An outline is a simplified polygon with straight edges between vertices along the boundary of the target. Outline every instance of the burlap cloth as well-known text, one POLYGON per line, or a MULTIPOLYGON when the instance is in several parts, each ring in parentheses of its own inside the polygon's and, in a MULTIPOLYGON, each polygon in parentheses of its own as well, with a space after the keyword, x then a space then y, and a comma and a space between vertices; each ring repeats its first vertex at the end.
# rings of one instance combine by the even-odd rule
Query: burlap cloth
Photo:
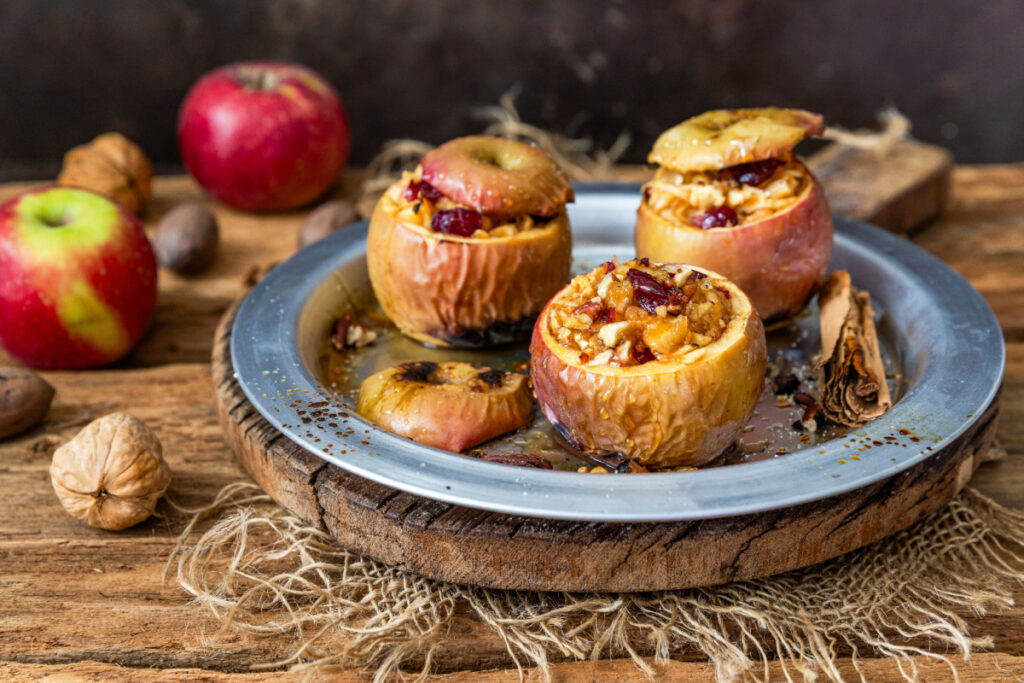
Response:
MULTIPOLYGON (((778 659, 787 677, 843 679, 835 665, 837 655, 898 657, 906 679, 918 678, 913 656, 933 657, 953 665, 946 656, 992 646, 992 637, 972 638, 963 617, 1012 606, 1012 589, 1024 579, 1024 514, 1004 508, 968 489, 935 515, 887 539, 823 564, 769 578, 701 589, 639 594, 552 594, 484 589, 425 579, 347 552, 325 533, 282 509, 250 482, 228 485, 207 508, 187 511, 193 515, 169 561, 168 574, 221 624, 217 634, 238 633, 288 639, 294 650, 286 660, 258 663, 253 668, 291 668, 325 673, 336 667, 367 668, 380 680, 403 669, 403 663, 418 662, 413 673, 429 673, 433 653, 451 633, 456 608, 463 605, 500 635, 517 666, 536 666, 546 675, 549 659, 594 659, 611 656, 631 656, 639 669, 654 675, 644 657, 663 661, 678 653, 701 653, 714 663, 719 680, 767 679, 767 662, 778 659)), ((576 181, 615 177, 611 166, 630 142, 625 134, 607 151, 592 152, 591 141, 555 136, 520 121, 510 94, 479 113, 490 122, 485 132, 530 140, 554 156, 576 181)), ((360 205, 365 212, 402 169, 412 166, 431 145, 404 139, 389 144, 371 165, 360 205)), ((829 136, 843 144, 880 149, 906 134, 910 124, 896 112, 886 112, 883 133, 864 135, 832 130, 829 136)))
POLYGON ((287 667, 325 673, 336 667, 369 668, 379 681, 414 659, 417 674, 430 672, 432 655, 451 633, 455 612, 460 603, 500 635, 517 666, 537 666, 545 675, 549 659, 593 659, 612 656, 631 656, 641 670, 652 673, 643 656, 664 661, 675 654, 700 652, 714 663, 719 680, 761 680, 768 661, 778 659, 788 673, 807 680, 821 674, 831 680, 843 680, 834 663, 838 655, 899 657, 906 679, 916 679, 915 654, 947 661, 946 655, 992 646, 992 637, 973 638, 963 617, 1012 606, 1012 589, 1024 579, 1024 513, 1004 508, 968 488, 938 513, 903 532, 827 563, 773 577, 708 588, 641 594, 574 594, 509 591, 462 586, 418 577, 346 551, 327 534, 283 510, 251 482, 227 486, 211 505, 194 513, 168 563, 168 572, 221 625, 216 635, 241 633, 287 639, 294 653, 281 661, 255 663, 254 669, 287 667))

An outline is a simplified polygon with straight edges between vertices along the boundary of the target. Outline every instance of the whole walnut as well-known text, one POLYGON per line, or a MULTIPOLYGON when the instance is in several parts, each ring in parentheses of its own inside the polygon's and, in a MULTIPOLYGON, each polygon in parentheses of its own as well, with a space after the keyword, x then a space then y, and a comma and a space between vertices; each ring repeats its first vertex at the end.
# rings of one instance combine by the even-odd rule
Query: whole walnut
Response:
POLYGON ((71 149, 65 155, 62 169, 57 179, 59 185, 86 189, 105 196, 120 204, 133 213, 138 214, 151 197, 152 168, 148 159, 137 145, 119 133, 111 132, 100 135, 89 143, 71 149))
POLYGON ((162 448, 158 439, 146 425, 134 417, 124 413, 113 413, 98 419, 89 424, 70 441, 55 451, 50 471, 52 485, 62 505, 68 513, 92 526, 110 530, 121 530, 139 523, 152 515, 158 500, 167 490, 171 477, 170 471, 162 456, 162 448))

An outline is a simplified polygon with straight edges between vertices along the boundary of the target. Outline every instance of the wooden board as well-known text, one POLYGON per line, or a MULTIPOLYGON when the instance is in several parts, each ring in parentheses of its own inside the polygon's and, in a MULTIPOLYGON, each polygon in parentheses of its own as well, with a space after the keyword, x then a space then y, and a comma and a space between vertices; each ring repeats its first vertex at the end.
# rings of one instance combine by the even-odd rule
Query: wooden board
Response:
POLYGON ((953 166, 953 154, 941 147, 906 139, 897 141, 883 153, 833 144, 808 158, 807 164, 822 183, 833 211, 866 221, 903 235, 937 217, 948 204, 953 166))
POLYGON ((910 470, 889 479, 849 493, 777 511, 726 518, 674 523, 594 523, 537 519, 476 510, 415 496, 363 479, 317 458, 281 435, 252 406, 237 383, 230 355, 230 340, 237 304, 226 313, 215 334, 212 370, 221 425, 242 466, 278 503, 307 521, 327 529, 341 545, 357 553, 433 578, 488 587, 550 591, 647 591, 711 585, 775 574, 827 560, 901 530, 943 506, 967 483, 994 438, 999 396, 967 432, 910 470))
MULTIPOLYGON (((0 443, 0 663, 0 680, 20 680, 54 675, 87 680, 276 680, 280 674, 233 673, 288 656, 292 647, 290 635, 256 639, 229 634, 214 638, 216 624, 172 579, 162 580, 163 569, 184 519, 162 503, 158 511, 165 516, 116 534, 93 529, 69 517, 55 501, 47 472, 53 448, 71 438, 90 419, 118 409, 135 413, 158 433, 174 475, 169 496, 190 507, 208 503, 225 483, 246 478, 219 430, 209 365, 215 326, 229 304, 245 291, 250 272, 292 254, 303 212, 253 216, 209 202, 221 223, 223 249, 211 271, 187 279, 162 271, 155 323, 132 355, 114 367, 88 371, 43 373, 57 391, 53 409, 38 429, 0 443)), ((1009 346, 997 439, 1010 457, 981 466, 969 484, 1004 505, 1024 509, 1024 268, 1024 163, 993 166, 959 166, 954 170, 951 202, 946 212, 911 239, 952 265, 981 292, 997 312, 1009 346)), ((953 658, 963 680, 1011 680, 1024 669, 1024 588, 1015 588, 1014 605, 982 615, 963 613, 973 636, 994 639, 992 653, 953 658)), ((432 657, 438 680, 479 680, 494 669, 513 669, 497 680, 520 680, 504 644, 489 626, 459 607, 451 633, 432 657)), ((628 659, 560 664, 552 670, 556 680, 649 680, 628 659)), ((177 176, 154 179, 158 211, 181 201, 205 201, 192 180, 177 176)), ((714 672, 700 654, 688 649, 674 654, 671 674, 682 680, 714 680, 714 672)), ((868 658, 862 649, 856 662, 869 680, 900 680, 894 661, 868 658)), ((848 648, 839 643, 837 668, 848 679, 858 680, 848 648)), ((922 670, 922 680, 952 680, 947 669, 937 666, 922 670)), ((29 187, 29 183, 0 185, 0 202, 29 187)), ((366 680, 367 675, 354 672, 338 680, 366 680)), ((417 671, 423 657, 410 659, 407 670, 417 671)), ((783 680, 777 665, 772 668, 772 680, 783 680)), ((159 214, 146 213, 147 229, 159 214)), ((358 180, 348 175, 345 186, 353 188, 358 180)), ((768 644, 769 657, 784 657, 768 644)), ((527 680, 540 680, 535 671, 527 671, 527 680)), ((565 655, 551 654, 551 661, 564 661, 565 655)))

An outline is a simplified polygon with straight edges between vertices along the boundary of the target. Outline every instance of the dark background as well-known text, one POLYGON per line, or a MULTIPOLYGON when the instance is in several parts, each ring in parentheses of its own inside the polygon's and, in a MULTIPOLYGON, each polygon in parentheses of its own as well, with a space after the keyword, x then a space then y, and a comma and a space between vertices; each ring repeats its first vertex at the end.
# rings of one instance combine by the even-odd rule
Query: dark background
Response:
POLYGON ((54 175, 64 150, 107 130, 118 130, 140 143, 161 171, 180 168, 174 131, 177 106, 191 83, 207 70, 232 60, 268 58, 302 62, 320 72, 339 90, 347 106, 353 131, 352 163, 366 163, 388 138, 407 137, 436 142, 482 129, 470 114, 474 106, 495 104, 502 93, 520 85, 518 105, 524 120, 553 130, 583 133, 608 146, 622 130, 634 136, 627 160, 640 162, 659 131, 709 107, 797 105, 824 113, 828 121, 848 127, 872 126, 878 109, 894 104, 911 118, 915 137, 950 146, 959 162, 1004 162, 1024 159, 1024 50, 1024 4, 1018 0, 903 2, 889 0, 769 2, 762 0, 639 1, 539 0, 526 2, 479 0, 219 0, 201 3, 182 0, 1 0, 0 17, 0 180, 54 175))

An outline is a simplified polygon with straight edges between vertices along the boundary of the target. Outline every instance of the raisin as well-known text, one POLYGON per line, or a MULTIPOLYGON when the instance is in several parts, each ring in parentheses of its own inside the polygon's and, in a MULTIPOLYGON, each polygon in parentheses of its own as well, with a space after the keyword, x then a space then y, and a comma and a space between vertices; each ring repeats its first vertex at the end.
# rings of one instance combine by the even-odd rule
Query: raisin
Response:
POLYGON ((800 405, 807 406, 814 405, 815 401, 810 395, 802 392, 797 392, 793 397, 794 402, 800 405))
POLYGON ((351 316, 346 314, 339 318, 335 325, 330 341, 334 349, 340 351, 344 349, 347 345, 347 337, 348 329, 351 323, 351 316))
POLYGON ((656 360, 656 358, 652 351, 645 345, 639 341, 630 348, 630 357, 633 362, 639 365, 656 360))
POLYGON ((735 181, 742 185, 759 186, 771 177, 782 163, 779 159, 770 158, 764 160, 741 164, 729 167, 722 170, 724 177, 735 181))
POLYGON ((431 222, 431 228, 436 232, 447 234, 452 234, 464 237, 468 237, 482 227, 482 215, 475 211, 463 208, 457 208, 439 212, 435 214, 431 222))
POLYGON ((734 210, 730 207, 724 205, 712 209, 694 219, 694 225, 702 229, 708 229, 730 225, 734 226, 738 224, 738 217, 734 210))
POLYGON ((441 192, 425 181, 412 181, 409 185, 403 192, 403 198, 407 201, 413 201, 420 198, 435 202, 443 196, 441 192))
POLYGON ((783 372, 778 375, 773 382, 774 393, 781 395, 788 395, 792 394, 798 390, 800 386, 800 381, 795 375, 790 372, 783 372))
POLYGON ((669 304, 669 298, 667 288, 650 274, 631 267, 627 275, 634 288, 634 299, 639 306, 649 313, 654 314, 658 306, 669 304))

